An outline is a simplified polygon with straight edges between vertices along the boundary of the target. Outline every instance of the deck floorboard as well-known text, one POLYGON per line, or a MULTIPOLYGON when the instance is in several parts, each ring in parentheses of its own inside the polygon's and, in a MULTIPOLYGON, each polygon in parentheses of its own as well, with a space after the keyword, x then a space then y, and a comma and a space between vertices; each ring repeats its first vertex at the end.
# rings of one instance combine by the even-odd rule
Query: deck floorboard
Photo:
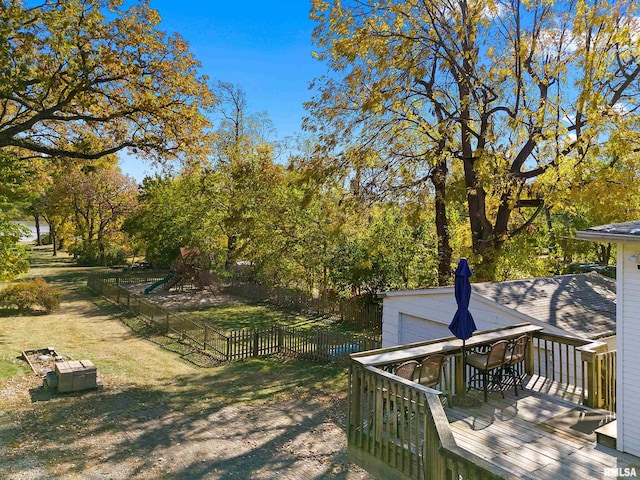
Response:
POLYGON ((505 399, 498 393, 489 393, 489 402, 483 403, 481 392, 471 392, 467 394, 476 400, 472 406, 449 406, 445 409, 455 439, 459 446, 470 451, 484 459, 501 466, 521 478, 535 480, 572 480, 603 479, 605 468, 635 468, 640 476, 640 458, 598 444, 583 434, 577 434, 568 429, 550 427, 544 423, 579 407, 570 401, 571 397, 563 393, 561 398, 545 393, 558 390, 546 387, 542 392, 529 389, 520 392, 517 397, 512 390, 505 393, 505 399))

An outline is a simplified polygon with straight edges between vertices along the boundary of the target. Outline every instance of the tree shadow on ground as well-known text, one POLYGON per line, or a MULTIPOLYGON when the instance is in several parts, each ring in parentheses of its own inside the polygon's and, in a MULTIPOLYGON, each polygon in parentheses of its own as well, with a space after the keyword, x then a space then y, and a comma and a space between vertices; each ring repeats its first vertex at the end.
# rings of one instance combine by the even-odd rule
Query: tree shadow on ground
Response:
POLYGON ((38 461, 55 467, 60 476, 90 475, 104 469, 123 473, 118 478, 180 479, 229 478, 348 478, 369 478, 348 462, 342 425, 344 421, 343 399, 332 398, 330 385, 343 375, 339 370, 303 362, 288 365, 283 362, 258 360, 211 369, 195 376, 185 375, 167 380, 164 385, 150 387, 106 385, 102 390, 68 394, 52 394, 41 388, 32 390, 33 408, 14 417, 11 422, 0 422, 3 444, 16 446, 0 451, 0 472, 28 473, 19 470, 38 461))

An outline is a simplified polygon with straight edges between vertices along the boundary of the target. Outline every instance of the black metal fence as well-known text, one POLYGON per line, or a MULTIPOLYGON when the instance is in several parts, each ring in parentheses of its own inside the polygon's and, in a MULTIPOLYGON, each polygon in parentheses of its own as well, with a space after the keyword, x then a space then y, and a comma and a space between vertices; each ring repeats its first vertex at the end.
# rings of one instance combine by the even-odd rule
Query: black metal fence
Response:
POLYGON ((360 297, 356 297, 348 299, 340 299, 336 297, 316 297, 296 289, 287 289, 279 287, 268 287, 264 285, 248 282, 239 283, 235 282, 224 288, 232 294, 256 301, 269 303, 284 308, 320 315, 339 315, 340 321, 350 327, 382 333, 382 305, 378 303, 364 303, 360 297))
POLYGON ((275 325, 259 329, 247 329, 225 332, 219 330, 207 324, 192 320, 183 315, 177 314, 159 306, 121 286, 133 284, 157 281, 165 277, 167 272, 152 272, 129 274, 123 274, 119 272, 93 272, 88 276, 88 286, 113 302, 126 307, 145 320, 154 324, 166 335, 173 336, 220 361, 234 361, 254 357, 278 354, 301 357, 319 361, 340 361, 348 358, 349 353, 381 348, 380 338, 335 331, 329 328, 304 329, 299 327, 275 325))

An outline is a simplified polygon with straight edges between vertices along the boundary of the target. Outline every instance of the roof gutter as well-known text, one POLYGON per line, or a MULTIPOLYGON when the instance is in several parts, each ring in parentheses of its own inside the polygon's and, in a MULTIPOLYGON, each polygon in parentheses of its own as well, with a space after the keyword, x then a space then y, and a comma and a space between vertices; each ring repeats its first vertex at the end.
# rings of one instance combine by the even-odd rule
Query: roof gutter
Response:
POLYGON ((640 235, 620 234, 616 234, 603 232, 591 231, 576 231, 576 237, 581 240, 601 242, 624 243, 640 243, 640 235))

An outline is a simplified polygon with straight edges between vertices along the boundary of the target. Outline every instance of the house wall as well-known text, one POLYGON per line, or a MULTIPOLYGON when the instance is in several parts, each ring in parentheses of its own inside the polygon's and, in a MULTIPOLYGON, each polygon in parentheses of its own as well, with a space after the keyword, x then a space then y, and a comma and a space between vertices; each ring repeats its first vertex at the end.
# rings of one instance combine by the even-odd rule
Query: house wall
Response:
MULTIPOLYGON (((383 321, 382 348, 452 336, 448 330, 448 326, 457 310, 453 287, 430 290, 399 292, 394 292, 384 297, 383 304, 383 321)), ((538 322, 517 312, 498 305, 481 297, 472 294, 469 307, 477 327, 478 331, 498 328, 526 322, 536 323, 545 326, 549 331, 553 328, 538 322)), ((553 333, 561 333, 556 328, 553 333)))
POLYGON ((636 260, 629 257, 640 252, 640 244, 634 243, 618 244, 617 271, 617 330, 616 334, 617 342, 617 441, 617 449, 640 456, 640 397, 640 383, 638 373, 638 365, 640 365, 640 302, 640 271, 637 267, 636 260))
POLYGON ((428 332, 429 339, 440 338, 446 338, 452 336, 447 324, 418 317, 404 313, 400 313, 398 331, 399 329, 398 337, 399 339, 398 344, 409 344, 425 340, 425 332, 428 332))

